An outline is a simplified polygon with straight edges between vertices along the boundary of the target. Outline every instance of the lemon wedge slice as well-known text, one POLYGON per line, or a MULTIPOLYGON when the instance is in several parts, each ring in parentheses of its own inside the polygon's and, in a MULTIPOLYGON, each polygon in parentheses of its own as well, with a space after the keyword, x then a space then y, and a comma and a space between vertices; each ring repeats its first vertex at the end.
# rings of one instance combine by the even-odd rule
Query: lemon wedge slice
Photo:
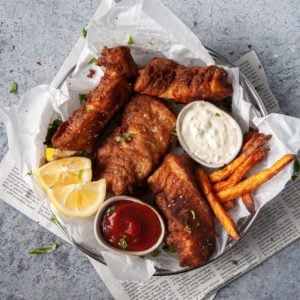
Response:
POLYGON ((47 191, 49 187, 50 189, 56 186, 60 186, 72 184, 76 184, 83 183, 91 181, 92 176, 91 161, 90 159, 83 157, 71 157, 55 160, 44 165, 37 170, 32 173, 42 188, 47 191))
POLYGON ((106 190, 106 183, 105 179, 101 179, 97 181, 76 184, 72 184, 63 186, 58 186, 48 189, 47 192, 50 201, 57 210, 63 215, 67 217, 76 218, 81 218, 88 217, 95 214, 105 200, 106 190))
POLYGON ((59 159, 69 157, 75 154, 76 152, 77 151, 62 150, 54 148, 48 147, 47 147, 45 151, 45 155, 46 159, 48 162, 59 159))

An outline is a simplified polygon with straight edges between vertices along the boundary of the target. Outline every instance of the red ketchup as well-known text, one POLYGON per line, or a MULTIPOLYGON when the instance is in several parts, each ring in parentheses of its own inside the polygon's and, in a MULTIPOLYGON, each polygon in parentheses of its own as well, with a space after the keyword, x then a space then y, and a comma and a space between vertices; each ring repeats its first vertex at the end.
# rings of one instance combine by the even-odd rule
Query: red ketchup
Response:
POLYGON ((131 251, 143 251, 152 247, 158 240, 161 234, 162 230, 159 218, 153 210, 147 206, 140 203, 126 200, 121 200, 115 202, 107 208, 102 218, 101 227, 101 233, 105 240, 116 248, 131 251))

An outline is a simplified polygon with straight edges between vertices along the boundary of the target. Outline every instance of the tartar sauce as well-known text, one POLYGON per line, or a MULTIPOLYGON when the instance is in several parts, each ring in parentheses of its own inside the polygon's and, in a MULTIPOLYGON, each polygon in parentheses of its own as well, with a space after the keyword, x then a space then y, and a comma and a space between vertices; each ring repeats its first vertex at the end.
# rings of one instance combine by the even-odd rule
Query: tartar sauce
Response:
POLYGON ((242 138, 241 129, 235 120, 228 114, 211 103, 203 101, 198 101, 192 103, 184 108, 182 112, 182 116, 179 116, 179 123, 177 128, 180 132, 180 137, 179 139, 186 151, 188 150, 205 165, 212 167, 217 167, 229 162, 233 159, 241 148, 242 138))

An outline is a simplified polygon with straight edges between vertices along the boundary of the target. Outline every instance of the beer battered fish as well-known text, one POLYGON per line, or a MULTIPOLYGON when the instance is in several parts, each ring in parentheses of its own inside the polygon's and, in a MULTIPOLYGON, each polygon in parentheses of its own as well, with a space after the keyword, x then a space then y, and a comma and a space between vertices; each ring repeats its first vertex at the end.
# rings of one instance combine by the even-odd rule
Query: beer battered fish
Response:
POLYGON ((137 75, 137 67, 130 53, 129 47, 121 47, 109 48, 105 47, 97 61, 97 65, 106 67, 106 71, 98 86, 87 95, 87 101, 76 110, 69 119, 61 124, 52 139, 52 145, 56 148, 65 150, 84 151, 90 153, 93 151, 95 142, 101 132, 116 113, 121 109, 131 96, 132 89, 130 81, 137 75))
POLYGON ((145 66, 139 70, 139 74, 135 82, 134 91, 144 94, 172 100, 182 103, 188 103, 194 100, 201 100, 220 101, 232 95, 232 86, 229 82, 228 75, 224 69, 216 66, 198 67, 186 67, 177 63, 173 60, 160 58, 154 58, 145 66))
POLYGON ((127 105, 124 112, 121 126, 115 129, 111 135, 102 144, 97 151, 97 163, 98 177, 107 179, 106 180, 108 190, 113 192, 116 196, 127 192, 133 193, 135 187, 141 185, 150 174, 167 152, 172 142, 172 131, 175 127, 176 123, 176 117, 160 100, 149 96, 141 95, 135 95, 127 105))
POLYGON ((199 192, 192 169, 192 161, 185 155, 178 155, 168 154, 163 162, 153 175, 148 178, 148 183, 156 197, 156 202, 163 215, 167 221, 169 234, 167 238, 167 243, 177 251, 179 258, 180 266, 194 268, 206 263, 215 250, 215 229, 213 216, 211 210, 206 201, 199 192))

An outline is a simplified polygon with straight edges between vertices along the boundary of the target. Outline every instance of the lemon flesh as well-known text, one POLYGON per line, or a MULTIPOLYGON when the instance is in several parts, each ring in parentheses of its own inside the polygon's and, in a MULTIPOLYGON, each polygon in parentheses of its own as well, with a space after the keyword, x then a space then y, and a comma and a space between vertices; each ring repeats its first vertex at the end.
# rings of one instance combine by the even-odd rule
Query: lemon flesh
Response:
POLYGON ((54 148, 48 147, 47 147, 45 151, 45 157, 48 162, 63 158, 69 157, 74 155, 76 152, 77 151, 62 150, 54 148))
POLYGON ((73 184, 62 186, 56 186, 47 190, 47 193, 50 201, 59 212, 63 215, 67 217, 76 218, 81 218, 88 217, 96 213, 104 201, 106 193, 106 183, 105 179, 101 179, 97 181, 83 183, 73 184))
POLYGON ((33 174, 41 187, 46 191, 50 188, 66 185, 73 184, 78 184, 87 182, 91 181, 92 176, 91 161, 90 159, 83 157, 70 157, 52 161, 46 164, 41 167, 36 171, 33 174))

